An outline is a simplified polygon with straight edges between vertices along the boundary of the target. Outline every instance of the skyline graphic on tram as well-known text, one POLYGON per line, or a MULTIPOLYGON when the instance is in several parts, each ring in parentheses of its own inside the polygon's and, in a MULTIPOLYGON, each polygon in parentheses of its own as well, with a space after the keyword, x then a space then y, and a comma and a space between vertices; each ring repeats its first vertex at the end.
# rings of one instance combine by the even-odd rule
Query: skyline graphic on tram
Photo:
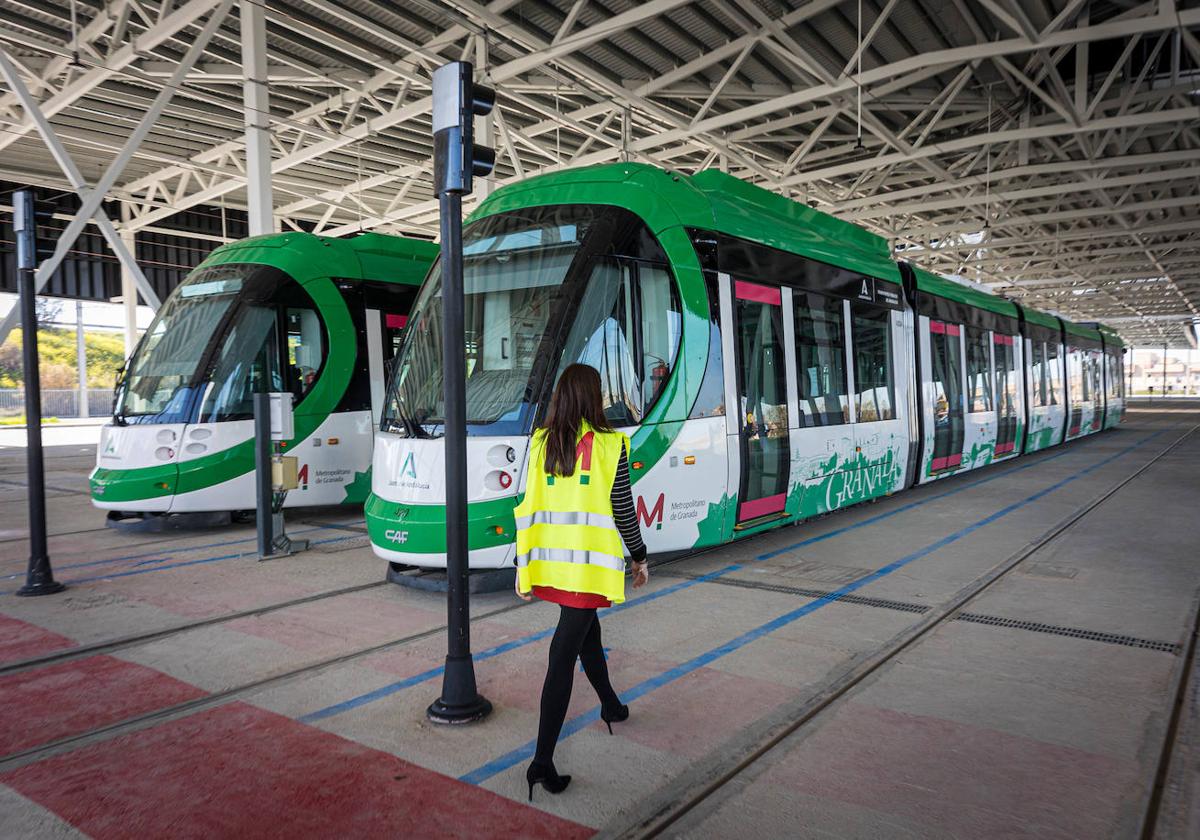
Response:
MULTIPOLYGON (((1104 326, 1075 324, 895 260, 885 239, 797 202, 711 169, 689 176, 641 164, 619 163, 544 174, 498 189, 472 215, 463 233, 470 566, 477 568, 510 567, 514 561, 514 508, 524 484, 529 435, 540 421, 559 372, 571 362, 589 363, 602 374, 608 418, 632 438, 631 470, 638 513, 650 553, 664 556, 719 544, 1099 431, 1119 423, 1124 412, 1123 344, 1104 326)), ((445 545, 440 263, 433 264, 414 305, 408 335, 389 380, 365 512, 374 551, 393 565, 445 566, 445 545)))
POLYGON ((113 519, 184 513, 240 511, 254 509, 253 395, 262 390, 293 394, 296 437, 283 445, 285 453, 299 457, 300 487, 287 494, 286 507, 363 502, 368 492, 373 434, 381 413, 386 368, 396 352, 416 290, 438 252, 436 244, 370 232, 342 240, 293 232, 248 238, 219 247, 191 272, 163 304, 117 380, 112 421, 104 426, 90 483, 93 502, 113 519))

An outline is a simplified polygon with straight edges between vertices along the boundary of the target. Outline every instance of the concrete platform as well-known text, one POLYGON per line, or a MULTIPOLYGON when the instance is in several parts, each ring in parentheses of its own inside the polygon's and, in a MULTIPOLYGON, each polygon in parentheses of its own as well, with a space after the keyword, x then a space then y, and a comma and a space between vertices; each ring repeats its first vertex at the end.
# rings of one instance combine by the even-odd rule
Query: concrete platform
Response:
POLYGON ((445 649, 443 596, 383 583, 384 565, 369 552, 360 510, 322 510, 291 516, 289 531, 313 539, 314 551, 258 563, 252 529, 130 535, 107 529, 84 495, 92 450, 75 444, 47 449, 52 561, 68 592, 36 600, 15 599, 27 555, 22 449, 0 451, 0 837, 164 836, 555 837, 636 835, 652 824, 677 837, 1139 838, 1148 815, 1160 838, 1200 837, 1200 667, 1187 672, 1200 596, 1200 430, 1200 406, 1181 403, 1131 411, 1121 429, 657 568, 648 587, 601 617, 613 680, 633 712, 610 738, 581 673, 555 762, 575 779, 564 795, 526 797, 523 774, 536 732, 538 696, 556 607, 500 594, 474 596, 472 636, 479 685, 496 710, 482 725, 450 730, 427 724, 423 710, 438 693, 445 649))

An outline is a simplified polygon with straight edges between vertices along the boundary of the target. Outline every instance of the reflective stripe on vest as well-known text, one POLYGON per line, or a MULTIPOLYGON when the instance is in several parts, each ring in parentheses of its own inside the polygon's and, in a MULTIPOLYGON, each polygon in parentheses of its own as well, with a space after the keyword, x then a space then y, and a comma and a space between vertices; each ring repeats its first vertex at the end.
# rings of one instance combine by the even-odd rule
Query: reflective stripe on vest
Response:
POLYGON ((628 448, 628 439, 624 434, 597 432, 584 422, 577 445, 575 470, 571 476, 554 476, 545 471, 545 431, 537 430, 531 444, 525 496, 515 510, 518 578, 523 592, 534 586, 545 586, 567 591, 599 594, 616 603, 624 600, 624 554, 621 540, 612 515, 611 494, 622 447, 628 448))
POLYGON ((617 529, 613 517, 594 513, 582 512, 535 511, 529 516, 520 517, 516 519, 516 526, 517 530, 529 528, 536 524, 575 525, 587 525, 612 529, 617 529))

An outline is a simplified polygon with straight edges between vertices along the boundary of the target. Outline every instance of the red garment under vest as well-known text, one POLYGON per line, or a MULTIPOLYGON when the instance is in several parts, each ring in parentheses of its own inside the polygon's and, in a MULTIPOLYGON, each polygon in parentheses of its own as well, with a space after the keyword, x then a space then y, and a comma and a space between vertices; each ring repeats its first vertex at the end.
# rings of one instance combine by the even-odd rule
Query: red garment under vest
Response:
POLYGON ((587 609, 606 608, 612 606, 611 601, 602 595, 591 593, 583 593, 560 590, 554 587, 538 586, 534 585, 532 589, 533 594, 543 600, 574 608, 587 609))

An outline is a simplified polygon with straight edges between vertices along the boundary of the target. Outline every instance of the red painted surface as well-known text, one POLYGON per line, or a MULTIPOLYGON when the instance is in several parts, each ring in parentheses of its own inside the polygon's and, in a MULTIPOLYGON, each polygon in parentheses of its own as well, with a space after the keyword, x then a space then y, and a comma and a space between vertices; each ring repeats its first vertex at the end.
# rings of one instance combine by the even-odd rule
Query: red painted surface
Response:
POLYGON ((946 334, 954 336, 960 335, 960 328, 958 325, 946 324, 945 327, 946 334))
POLYGON ((408 316, 403 314, 392 314, 390 313, 386 315, 386 326, 389 328, 403 328, 407 325, 408 316))
POLYGON ((781 293, 779 289, 745 281, 735 281, 735 297, 739 299, 779 306, 781 305, 781 293))
POLYGON ((739 506, 739 520, 747 520, 782 511, 786 503, 786 495, 782 493, 759 499, 746 501, 739 506))
POLYGON ((0 756, 80 733, 204 695, 203 690, 146 667, 107 656, 94 656, 0 677, 0 756))
POLYGON ((956 467, 961 465, 963 456, 959 453, 947 457, 947 467, 956 467))
POLYGON ((1 775, 0 780, 95 838, 163 837, 182 838, 248 837, 427 838, 584 838, 593 830, 343 738, 242 703, 234 703, 56 757, 1 775))
POLYGON ((948 461, 948 457, 939 457, 932 460, 931 469, 933 471, 939 471, 947 468, 948 461))
POLYGON ((1138 796, 1143 784, 1136 763, 971 724, 890 710, 853 702, 848 703, 792 750, 781 762, 756 780, 756 784, 780 785, 827 801, 830 809, 845 804, 861 806, 883 816, 895 815, 930 827, 929 835, 977 838, 1094 838, 1111 836, 1121 804, 1138 796))
POLYGON ((38 656, 54 651, 74 647, 76 643, 69 638, 29 623, 0 614, 0 662, 6 663, 38 656))
POLYGON ((942 322, 936 321, 930 321, 930 332, 936 334, 945 334, 946 325, 942 322))

